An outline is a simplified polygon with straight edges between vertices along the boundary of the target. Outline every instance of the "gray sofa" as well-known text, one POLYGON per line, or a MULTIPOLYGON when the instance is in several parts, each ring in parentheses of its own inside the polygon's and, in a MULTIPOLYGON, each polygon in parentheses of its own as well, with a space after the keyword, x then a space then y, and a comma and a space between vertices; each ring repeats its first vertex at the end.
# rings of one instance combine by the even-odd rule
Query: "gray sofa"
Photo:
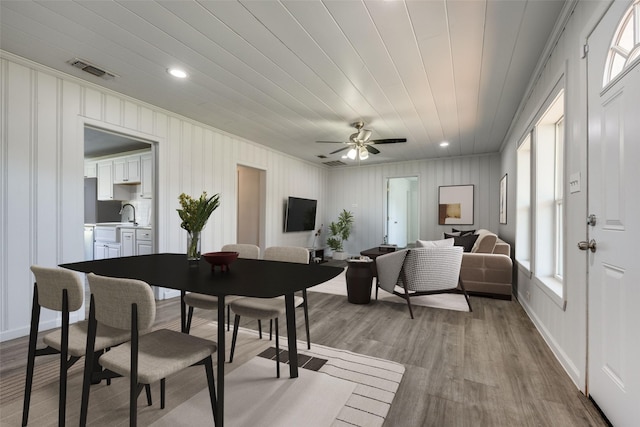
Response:
POLYGON ((460 276, 468 293, 483 296, 489 296, 506 299, 512 299, 512 283, 513 265, 510 256, 510 245, 498 238, 496 234, 484 229, 480 229, 476 232, 479 236, 470 252, 465 252, 463 256, 460 276))

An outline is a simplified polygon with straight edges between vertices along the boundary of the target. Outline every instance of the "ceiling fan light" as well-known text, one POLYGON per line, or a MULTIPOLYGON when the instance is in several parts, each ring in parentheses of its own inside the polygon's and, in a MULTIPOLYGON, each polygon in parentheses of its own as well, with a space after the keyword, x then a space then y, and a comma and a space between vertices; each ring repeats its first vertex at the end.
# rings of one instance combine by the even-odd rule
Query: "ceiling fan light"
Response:
POLYGON ((348 151, 347 156, 348 158, 352 160, 354 160, 356 158, 357 152, 355 148, 352 148, 348 151))
POLYGON ((361 160, 365 160, 369 157, 369 153, 365 146, 359 148, 359 159, 361 160))

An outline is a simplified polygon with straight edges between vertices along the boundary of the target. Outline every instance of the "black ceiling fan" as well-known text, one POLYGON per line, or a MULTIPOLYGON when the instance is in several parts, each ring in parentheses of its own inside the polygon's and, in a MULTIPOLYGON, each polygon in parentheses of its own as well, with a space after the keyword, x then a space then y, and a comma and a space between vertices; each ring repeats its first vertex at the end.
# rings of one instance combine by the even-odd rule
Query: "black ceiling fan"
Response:
POLYGON ((365 160, 369 154, 377 154, 381 152, 372 145, 383 144, 402 143, 406 142, 406 138, 394 138, 370 140, 373 131, 364 128, 364 123, 360 121, 351 124, 357 131, 349 136, 349 142, 329 141, 315 141, 318 143, 337 143, 346 144, 346 146, 328 154, 334 154, 346 150, 350 151, 346 154, 349 158, 354 159, 357 157, 361 160, 365 160))

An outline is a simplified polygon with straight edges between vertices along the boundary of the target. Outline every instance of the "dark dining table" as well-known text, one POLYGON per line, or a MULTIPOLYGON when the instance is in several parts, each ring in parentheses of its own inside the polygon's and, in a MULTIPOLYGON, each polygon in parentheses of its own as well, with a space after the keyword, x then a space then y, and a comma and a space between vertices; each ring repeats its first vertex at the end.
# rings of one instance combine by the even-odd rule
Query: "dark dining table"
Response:
MULTIPOLYGON (((186 292, 194 292, 218 297, 217 323, 218 336, 217 365, 217 427, 223 426, 224 417, 225 319, 225 296, 232 295, 265 298, 285 296, 290 378, 298 378, 298 363, 294 293, 322 283, 335 277, 342 272, 342 268, 311 264, 304 264, 261 260, 237 259, 224 273, 218 268, 214 269, 203 259, 194 263, 187 260, 185 254, 164 253, 61 264, 62 267, 81 272, 113 277, 139 279, 151 285, 180 290, 183 297, 186 292)), ((183 333, 185 326, 185 306, 181 300, 181 322, 183 333)))

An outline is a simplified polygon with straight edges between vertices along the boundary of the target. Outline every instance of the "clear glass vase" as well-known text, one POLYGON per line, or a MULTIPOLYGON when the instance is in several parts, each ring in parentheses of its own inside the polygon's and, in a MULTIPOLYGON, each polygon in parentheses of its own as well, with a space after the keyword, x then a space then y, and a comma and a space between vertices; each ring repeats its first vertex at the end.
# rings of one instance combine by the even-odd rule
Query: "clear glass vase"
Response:
POLYGON ((201 231, 192 231, 187 233, 187 259, 190 261, 196 261, 200 260, 201 256, 201 231))

